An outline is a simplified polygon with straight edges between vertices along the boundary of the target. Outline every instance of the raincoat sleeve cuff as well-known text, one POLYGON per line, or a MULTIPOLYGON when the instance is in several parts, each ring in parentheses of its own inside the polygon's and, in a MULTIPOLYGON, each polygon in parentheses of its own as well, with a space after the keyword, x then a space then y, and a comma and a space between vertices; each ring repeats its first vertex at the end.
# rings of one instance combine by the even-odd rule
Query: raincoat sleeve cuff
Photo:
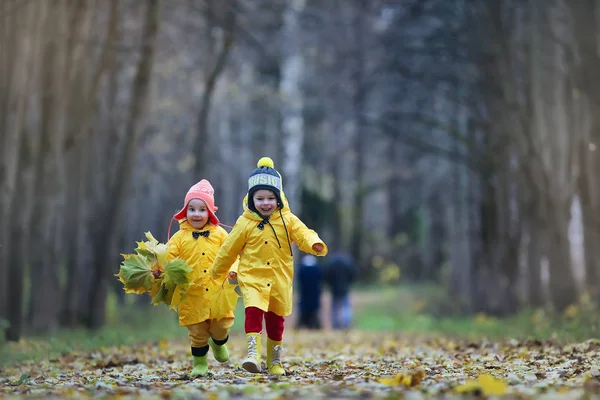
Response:
POLYGON ((232 265, 229 270, 229 272, 233 272, 237 273, 238 272, 239 264, 239 256, 234 263, 232 265))
POLYGON ((317 238, 317 240, 313 242, 312 246, 311 244, 311 250, 313 245, 318 243, 323 245, 323 250, 319 252, 317 252, 313 250, 312 251, 313 254, 319 256, 326 256, 328 253, 328 248, 326 244, 319 238, 317 238))

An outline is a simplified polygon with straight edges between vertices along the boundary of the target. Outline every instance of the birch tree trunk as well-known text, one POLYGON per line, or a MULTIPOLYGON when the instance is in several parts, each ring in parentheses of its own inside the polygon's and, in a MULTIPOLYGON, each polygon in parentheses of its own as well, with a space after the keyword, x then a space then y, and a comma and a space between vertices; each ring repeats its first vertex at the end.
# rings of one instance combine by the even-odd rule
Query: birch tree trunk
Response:
POLYGON ((550 293, 553 304, 558 310, 562 310, 577 300, 577 289, 573 275, 571 254, 568 233, 570 209, 574 191, 572 170, 573 152, 578 141, 578 134, 569 130, 564 102, 567 85, 564 68, 561 64, 559 45, 553 39, 556 35, 546 21, 553 16, 549 13, 557 8, 556 4, 549 6, 545 1, 535 0, 532 4, 532 53, 531 66, 532 70, 533 116, 536 122, 532 142, 535 147, 535 156, 540 158, 543 166, 542 179, 544 192, 542 193, 545 212, 542 216, 547 232, 547 247, 550 271, 550 293))
POLYGON ((581 170, 579 180, 579 193, 581 201, 584 237, 585 269, 586 288, 592 295, 596 302, 600 302, 600 265, 598 248, 597 244, 600 239, 600 185, 596 176, 600 168, 600 116, 597 111, 600 107, 600 61, 598 31, 600 4, 599 0, 584 0, 575 2, 566 2, 569 8, 576 52, 573 75, 575 79, 575 86, 572 99, 576 101, 585 96, 587 106, 581 112, 578 119, 586 121, 582 127, 584 137, 579 148, 579 160, 581 170))
POLYGON ((282 97, 281 109, 284 153, 282 167, 284 191, 293 212, 298 215, 301 211, 300 199, 302 187, 302 155, 304 143, 304 131, 302 79, 304 71, 304 58, 300 41, 301 33, 300 16, 306 5, 306 0, 291 0, 284 12, 283 21, 283 31, 281 44, 283 55, 281 70, 280 92, 282 97))

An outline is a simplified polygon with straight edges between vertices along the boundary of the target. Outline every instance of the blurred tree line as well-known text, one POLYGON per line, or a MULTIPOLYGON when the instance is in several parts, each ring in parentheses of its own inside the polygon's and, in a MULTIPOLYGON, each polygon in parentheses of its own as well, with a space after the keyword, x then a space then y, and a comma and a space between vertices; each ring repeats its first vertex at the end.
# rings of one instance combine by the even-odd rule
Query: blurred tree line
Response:
POLYGON ((7 0, 0 5, 0 318, 11 323, 6 336, 15 341, 25 332, 43 332, 59 327, 100 327, 104 322, 107 293, 115 289, 120 253, 129 251, 148 229, 165 242, 168 224, 189 186, 204 177, 213 181, 221 221, 231 225, 240 212, 248 175, 259 156, 270 155, 283 175, 285 189, 293 210, 334 248, 348 249, 359 262, 363 282, 390 275, 385 269, 401 268, 404 281, 438 281, 447 285, 455 311, 506 314, 526 306, 564 309, 585 294, 595 301, 599 300, 599 258, 593 250, 600 234, 600 182, 593 171, 599 171, 600 115, 599 0, 368 0, 224 0, 106 0, 7 0))

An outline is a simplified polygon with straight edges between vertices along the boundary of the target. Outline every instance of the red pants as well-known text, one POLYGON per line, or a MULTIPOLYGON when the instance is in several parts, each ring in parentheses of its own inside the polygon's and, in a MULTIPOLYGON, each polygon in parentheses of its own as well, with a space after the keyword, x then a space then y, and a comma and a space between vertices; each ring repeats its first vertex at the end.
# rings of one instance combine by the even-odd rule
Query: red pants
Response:
POLYGON ((276 314, 270 311, 265 313, 263 310, 255 307, 247 307, 245 310, 245 333, 259 333, 262 331, 263 319, 264 318, 268 338, 279 343, 282 339, 284 328, 284 317, 276 314))

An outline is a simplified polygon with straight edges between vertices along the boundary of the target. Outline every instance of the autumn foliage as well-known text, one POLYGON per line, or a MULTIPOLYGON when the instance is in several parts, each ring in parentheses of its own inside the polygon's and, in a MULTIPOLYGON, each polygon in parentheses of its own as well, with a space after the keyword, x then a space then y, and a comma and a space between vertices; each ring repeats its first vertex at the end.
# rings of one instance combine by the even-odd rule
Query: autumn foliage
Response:
POLYGON ((145 232, 147 241, 136 242, 137 246, 134 254, 123 254, 124 259, 120 267, 119 273, 115 274, 123 284, 125 292, 139 294, 150 293, 152 297, 152 303, 156 305, 163 303, 174 309, 178 306, 184 298, 190 285, 189 274, 192 270, 185 260, 176 258, 168 260, 167 244, 159 243, 150 232, 145 232))

